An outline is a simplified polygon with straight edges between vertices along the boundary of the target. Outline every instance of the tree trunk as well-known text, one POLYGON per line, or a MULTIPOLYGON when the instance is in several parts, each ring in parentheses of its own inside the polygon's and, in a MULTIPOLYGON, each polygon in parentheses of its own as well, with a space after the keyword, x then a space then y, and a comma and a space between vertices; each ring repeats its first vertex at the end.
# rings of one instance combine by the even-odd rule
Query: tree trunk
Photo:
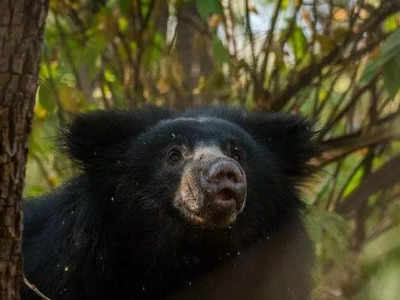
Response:
POLYGON ((0 299, 4 300, 19 299, 19 292, 23 276, 21 250, 22 224, 22 195, 28 146, 28 137, 30 132, 36 91, 38 85, 37 80, 45 20, 48 10, 48 0, 0 0, 0 299))
POLYGON ((174 107, 182 110, 193 105, 199 105, 207 98, 202 95, 193 95, 193 89, 196 88, 201 77, 207 78, 214 72, 214 66, 211 52, 212 46, 212 42, 207 23, 199 15, 195 2, 185 2, 179 5, 177 15, 178 19, 176 48, 178 53, 184 76, 183 79, 183 90, 187 92, 184 99, 179 99, 174 103, 174 107))

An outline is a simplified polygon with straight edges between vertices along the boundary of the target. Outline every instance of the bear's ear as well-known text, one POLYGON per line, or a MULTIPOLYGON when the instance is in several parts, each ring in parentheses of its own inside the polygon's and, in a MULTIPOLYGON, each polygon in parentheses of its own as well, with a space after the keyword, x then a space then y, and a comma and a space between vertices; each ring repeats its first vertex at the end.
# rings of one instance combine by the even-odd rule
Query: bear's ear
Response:
POLYGON ((285 173, 290 177, 297 178, 303 177, 311 174, 313 170, 310 163, 310 159, 319 155, 319 148, 316 141, 316 133, 312 128, 313 123, 299 116, 293 115, 286 113, 266 113, 256 112, 252 113, 242 112, 230 114, 236 123, 246 130, 259 144, 261 144, 278 157, 285 173))
POLYGON ((78 115, 70 125, 66 128, 61 130, 61 145, 63 152, 67 153, 71 158, 86 169, 96 165, 97 162, 104 163, 114 158, 125 149, 126 144, 130 142, 134 138, 161 120, 170 118, 174 114, 171 111, 154 107, 147 108, 135 111, 120 111, 116 110, 106 111, 95 111, 78 115))

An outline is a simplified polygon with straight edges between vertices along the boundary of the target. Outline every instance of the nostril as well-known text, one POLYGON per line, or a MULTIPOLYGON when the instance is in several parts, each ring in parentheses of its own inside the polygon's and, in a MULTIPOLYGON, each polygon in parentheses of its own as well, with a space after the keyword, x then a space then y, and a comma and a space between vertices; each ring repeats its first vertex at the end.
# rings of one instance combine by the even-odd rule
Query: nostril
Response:
POLYGON ((232 181, 234 183, 238 183, 240 181, 239 176, 236 172, 232 171, 228 172, 227 172, 226 176, 228 180, 232 181))
POLYGON ((223 170, 221 170, 215 174, 213 175, 215 176, 211 176, 211 181, 218 182, 222 180, 227 177, 226 174, 227 173, 223 170))
POLYGON ((243 181, 242 176, 242 174, 239 168, 230 162, 218 162, 213 164, 205 175, 205 179, 210 183, 217 184, 224 181, 229 181, 233 183, 237 184, 243 181))

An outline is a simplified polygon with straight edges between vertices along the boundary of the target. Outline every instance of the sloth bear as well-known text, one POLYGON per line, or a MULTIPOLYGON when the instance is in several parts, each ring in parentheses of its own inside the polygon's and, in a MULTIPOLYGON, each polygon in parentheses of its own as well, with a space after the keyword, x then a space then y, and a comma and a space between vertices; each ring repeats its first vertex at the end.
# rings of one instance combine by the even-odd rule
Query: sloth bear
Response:
MULTIPOLYGON (((77 116, 70 126, 62 131, 62 147, 81 169, 81 174, 50 194, 25 202, 24 233, 23 247, 26 278, 44 294, 52 299, 240 299, 300 300, 309 299, 311 286, 310 271, 313 260, 313 249, 302 220, 304 208, 299 198, 299 186, 311 172, 309 161, 317 152, 312 130, 303 118, 282 113, 253 113, 227 108, 201 108, 179 113, 159 108, 147 108, 134 111, 97 111, 77 116)), ((23 289, 23 299, 40 299, 31 290, 23 289)))

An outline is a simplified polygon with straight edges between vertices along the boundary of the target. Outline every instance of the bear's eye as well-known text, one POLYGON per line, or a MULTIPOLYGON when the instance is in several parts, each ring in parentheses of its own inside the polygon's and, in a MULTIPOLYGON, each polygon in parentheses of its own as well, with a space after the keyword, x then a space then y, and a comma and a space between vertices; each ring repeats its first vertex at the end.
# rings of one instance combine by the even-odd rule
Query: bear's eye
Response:
POLYGON ((168 163, 172 165, 179 163, 183 158, 183 154, 182 153, 179 149, 175 148, 172 148, 168 153, 167 160, 168 158, 168 163))
POLYGON ((230 156, 235 160, 239 162, 242 160, 243 154, 241 149, 237 146, 232 146, 230 156))

